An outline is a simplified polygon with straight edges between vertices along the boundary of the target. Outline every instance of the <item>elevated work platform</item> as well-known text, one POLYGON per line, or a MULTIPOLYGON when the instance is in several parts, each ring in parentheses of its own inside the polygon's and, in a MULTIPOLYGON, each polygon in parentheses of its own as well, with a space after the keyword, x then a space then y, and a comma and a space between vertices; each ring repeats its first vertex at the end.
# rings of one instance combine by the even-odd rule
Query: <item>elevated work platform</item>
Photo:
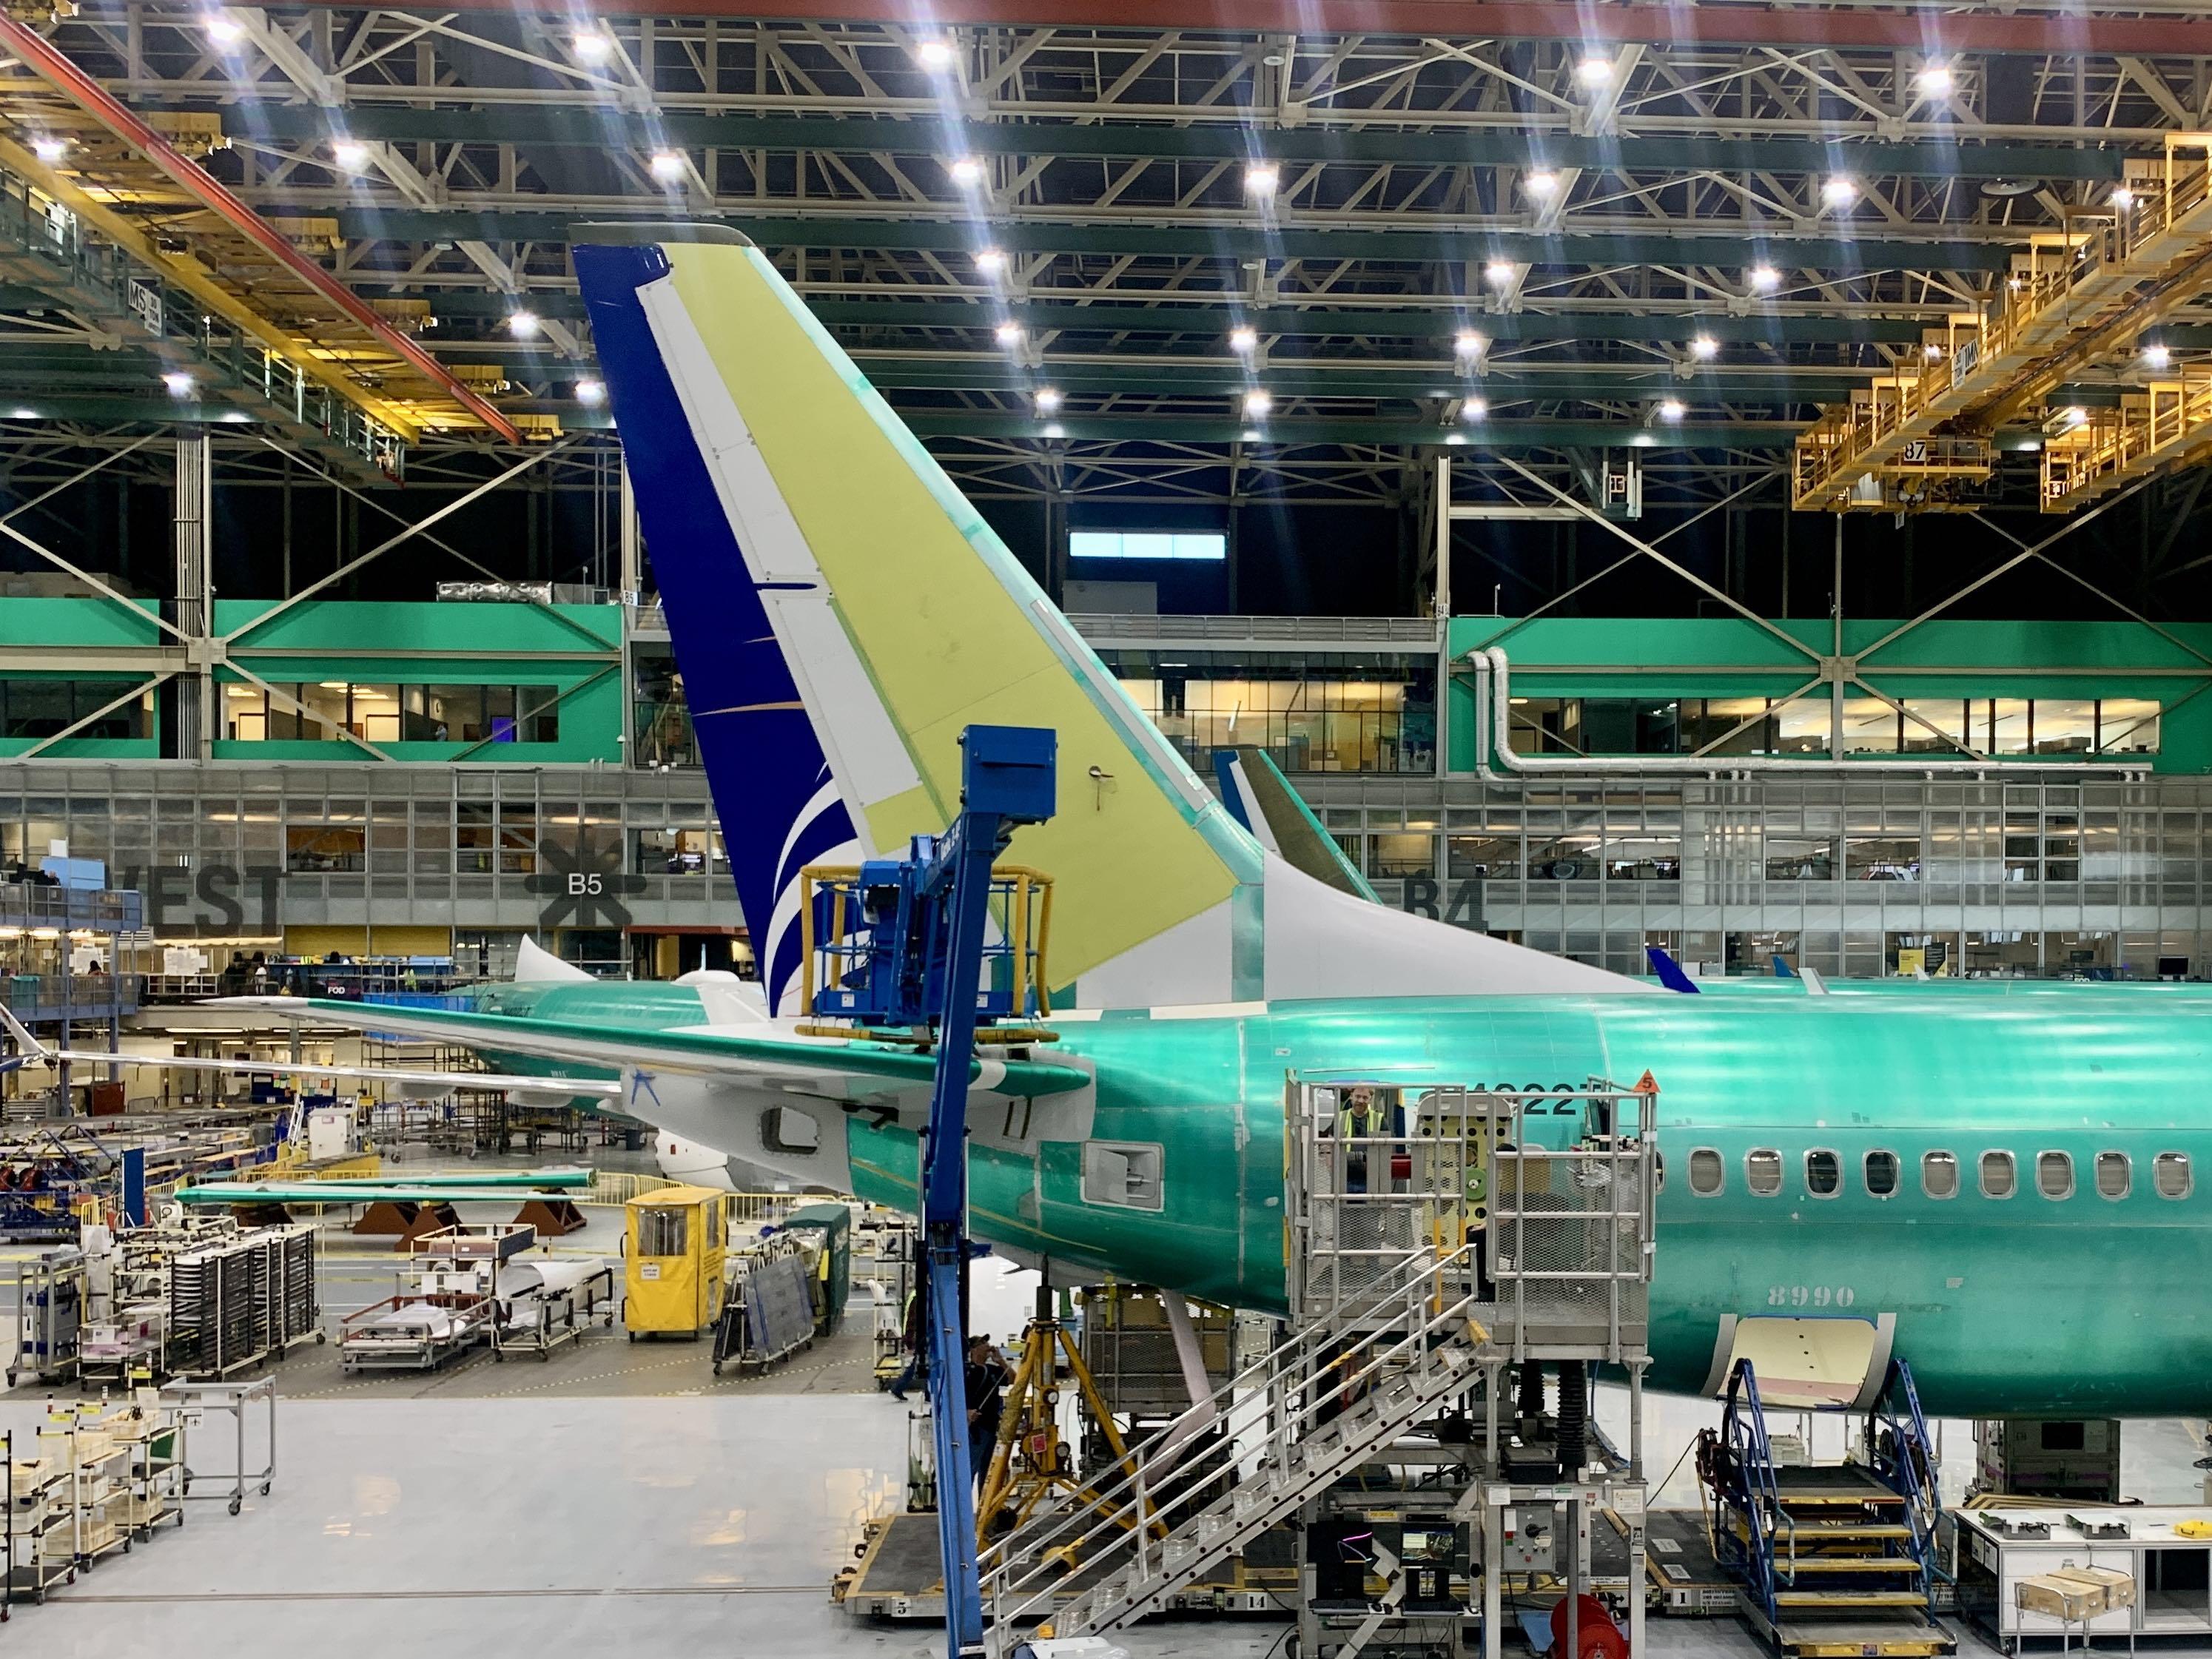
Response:
MULTIPOLYGON (((1793 455, 1792 504, 1797 510, 1955 510, 1972 504, 1960 487, 1987 479, 1994 462, 1990 436, 2002 423, 2031 412, 2067 373, 2133 346, 2143 330, 2212 284, 2212 134, 2170 135, 2161 157, 2129 161, 2125 187, 2100 214, 2075 216, 2063 230, 2033 237, 1995 301, 1926 336, 1920 362, 1875 378, 1797 438, 1793 455)), ((2055 490, 2047 464, 2045 509, 2064 512, 2090 499, 2065 469, 2055 490)))

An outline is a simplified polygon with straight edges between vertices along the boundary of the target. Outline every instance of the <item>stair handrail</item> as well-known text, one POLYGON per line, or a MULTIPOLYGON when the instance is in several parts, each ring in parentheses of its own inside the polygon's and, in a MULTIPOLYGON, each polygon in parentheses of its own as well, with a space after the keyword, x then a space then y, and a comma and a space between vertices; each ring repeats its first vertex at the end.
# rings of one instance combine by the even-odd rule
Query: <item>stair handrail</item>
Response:
POLYGON ((1085 1487, 1086 1504, 1030 1520, 989 1544, 981 1555, 987 1598, 1000 1628, 1050 1601, 1086 1546, 1080 1565, 1091 1569, 1109 1553, 1127 1552, 1140 1561, 1170 1541, 1176 1526, 1202 1512, 1224 1494, 1212 1490, 1240 1462, 1236 1426, 1267 1426, 1259 1466, 1284 1468, 1332 1399, 1348 1415, 1376 1385, 1406 1373, 1426 1374, 1450 1340, 1484 1343, 1489 1334, 1473 1317, 1477 1292, 1447 1288, 1460 1281, 1474 1286, 1481 1242, 1477 1236, 1442 1257, 1419 1249, 1363 1295, 1287 1338, 1162 1429, 1130 1446, 1108 1479, 1085 1487), (1193 1425, 1219 1431, 1209 1444, 1192 1443, 1193 1425))
POLYGON ((1913 1554, 1932 1610, 1935 1581, 1944 1575, 1934 1547, 1934 1528, 1940 1511, 1940 1497, 1935 1487, 1935 1463, 1924 1416, 1908 1364, 1900 1358, 1893 1361, 1881 1389, 1869 1413, 1868 1454, 1873 1472, 1905 1498, 1913 1554), (1886 1448, 1881 1431, 1887 1428, 1892 1437, 1886 1448))
MULTIPOLYGON (((1739 1358, 1730 1374, 1724 1418, 1737 1506, 1743 1513, 1753 1588, 1771 1623, 1778 1618, 1772 1528, 1783 1513, 1769 1437, 1753 1365, 1748 1358, 1739 1358)), ((1791 1527, 1791 1553, 1794 1581, 1794 1522, 1791 1527)))

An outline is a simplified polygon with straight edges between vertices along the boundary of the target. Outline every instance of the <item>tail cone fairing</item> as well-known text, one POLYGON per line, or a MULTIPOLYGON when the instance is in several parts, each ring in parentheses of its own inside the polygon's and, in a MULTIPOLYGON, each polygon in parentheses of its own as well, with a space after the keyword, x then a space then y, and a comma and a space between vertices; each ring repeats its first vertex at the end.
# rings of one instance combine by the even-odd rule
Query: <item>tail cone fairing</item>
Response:
POLYGON ((757 250, 725 227, 617 228, 582 232, 574 256, 732 862, 773 1006, 787 1011, 797 975, 800 866, 873 855, 942 829, 958 811, 959 731, 974 722, 1051 726, 1061 757, 1057 816, 1024 835, 1023 857, 1055 878, 1049 969, 1058 1002, 1105 1008, 1313 997, 1645 989, 1634 981, 1383 908, 1301 872, 1241 828, 1144 714, 757 250))

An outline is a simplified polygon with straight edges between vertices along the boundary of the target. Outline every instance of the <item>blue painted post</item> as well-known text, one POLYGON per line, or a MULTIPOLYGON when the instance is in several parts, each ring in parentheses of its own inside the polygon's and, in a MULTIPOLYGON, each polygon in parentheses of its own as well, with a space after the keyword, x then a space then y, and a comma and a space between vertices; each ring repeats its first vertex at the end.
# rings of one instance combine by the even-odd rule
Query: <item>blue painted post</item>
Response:
POLYGON ((147 1225, 148 1217, 145 1173, 145 1152, 143 1146, 129 1146, 123 1150, 121 1165, 121 1212, 125 1224, 135 1227, 147 1225))

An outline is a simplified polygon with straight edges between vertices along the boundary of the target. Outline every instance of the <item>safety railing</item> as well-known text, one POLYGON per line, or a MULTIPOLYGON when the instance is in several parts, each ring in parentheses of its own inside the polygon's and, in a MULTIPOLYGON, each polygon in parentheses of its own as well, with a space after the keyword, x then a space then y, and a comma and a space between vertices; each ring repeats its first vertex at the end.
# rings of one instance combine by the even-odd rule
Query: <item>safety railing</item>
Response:
POLYGON ((1470 1364, 1487 1333, 1474 1320, 1471 1293, 1438 1295, 1437 1286, 1468 1282, 1477 1245, 1468 1244, 1439 1257, 1413 1256, 1362 1294, 1345 1298, 1334 1318, 1309 1324, 1237 1373, 1217 1392, 1098 1470, 1085 1486, 1086 1502, 1034 1518, 994 1539, 986 1528, 983 1588, 1000 1651, 1011 1651, 1018 1624, 1052 1614, 1060 1634, 1111 1627, 1267 1527, 1337 1467, 1366 1456, 1377 1441, 1434 1410, 1443 1397, 1472 1384, 1470 1364), (1075 1601, 1054 1613, 1072 1574, 1087 1586, 1075 1601))
POLYGON ((2149 383, 2142 392, 2124 394, 2117 410, 2083 412, 2080 422, 2047 436, 2042 454, 2042 509, 2062 514, 2167 464, 2189 460, 2195 452, 2212 452, 2212 369, 2192 365, 2149 383))

